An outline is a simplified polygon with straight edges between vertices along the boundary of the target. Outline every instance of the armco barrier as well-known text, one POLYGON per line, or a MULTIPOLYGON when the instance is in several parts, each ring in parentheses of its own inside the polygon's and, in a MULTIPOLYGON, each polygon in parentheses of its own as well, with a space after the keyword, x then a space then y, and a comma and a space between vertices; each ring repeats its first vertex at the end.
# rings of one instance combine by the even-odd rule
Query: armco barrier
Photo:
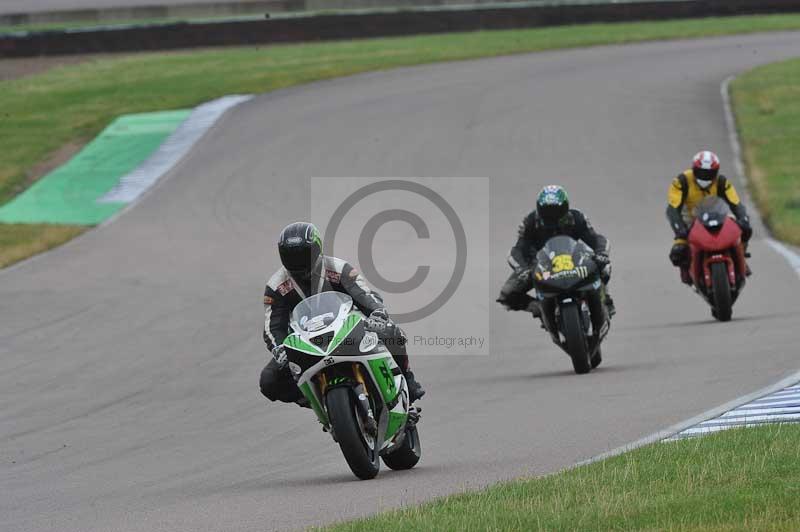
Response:
POLYGON ((534 7, 498 7, 457 10, 449 9, 324 15, 256 21, 205 23, 187 23, 78 31, 56 31, 0 36, 0 57, 29 57, 33 56, 163 50, 198 47, 319 41, 495 29, 508 29, 596 22, 611 22, 754 14, 800 12, 800 0, 687 0, 667 2, 642 2, 534 7))

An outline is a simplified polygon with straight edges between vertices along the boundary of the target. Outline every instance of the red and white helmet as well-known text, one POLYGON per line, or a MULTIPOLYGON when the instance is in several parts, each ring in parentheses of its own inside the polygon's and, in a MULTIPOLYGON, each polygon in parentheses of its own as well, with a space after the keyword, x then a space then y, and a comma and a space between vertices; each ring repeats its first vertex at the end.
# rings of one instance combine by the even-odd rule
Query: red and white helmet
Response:
POLYGON ((710 151, 701 151, 694 156, 692 166, 693 173, 696 181, 701 188, 708 188, 717 178, 720 167, 720 162, 718 156, 714 153, 710 151))

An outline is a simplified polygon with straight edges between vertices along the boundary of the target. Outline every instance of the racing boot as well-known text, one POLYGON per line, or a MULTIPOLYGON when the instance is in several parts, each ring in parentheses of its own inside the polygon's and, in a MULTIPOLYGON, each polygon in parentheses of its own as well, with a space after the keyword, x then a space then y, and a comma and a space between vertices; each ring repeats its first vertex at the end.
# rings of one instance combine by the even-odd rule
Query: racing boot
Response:
POLYGON ((616 313, 615 305, 613 300, 609 293, 606 290, 605 297, 605 304, 609 315, 609 319, 613 317, 616 313))
POLYGON ((496 300, 496 301, 505 307, 506 310, 513 311, 530 310, 529 305, 535 302, 534 298, 525 293, 520 294, 516 293, 508 294, 502 292, 496 300))
POLYGON ((426 392, 422 386, 418 383, 412 371, 407 369, 404 373, 404 375, 409 391, 409 403, 412 404, 417 400, 424 396, 426 392))
POLYGON ((541 312, 541 308, 538 302, 532 299, 528 305, 527 308, 528 311, 531 312, 534 318, 541 318, 542 314, 541 312))
POLYGON ((682 266, 680 267, 680 271, 681 281, 685 284, 690 286, 693 284, 691 278, 689 271, 689 267, 687 266, 682 266))

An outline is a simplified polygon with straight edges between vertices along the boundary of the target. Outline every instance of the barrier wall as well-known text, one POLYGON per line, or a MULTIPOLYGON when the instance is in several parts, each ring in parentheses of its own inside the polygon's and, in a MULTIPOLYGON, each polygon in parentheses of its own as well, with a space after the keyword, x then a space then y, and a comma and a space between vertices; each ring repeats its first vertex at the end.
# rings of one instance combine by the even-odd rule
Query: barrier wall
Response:
POLYGON ((164 50, 198 47, 301 42, 497 29, 507 29, 601 22, 612 22, 734 15, 800 12, 800 0, 687 0, 668 2, 645 2, 533 7, 493 7, 455 10, 451 9, 319 15, 268 20, 207 23, 186 23, 78 31, 56 31, 0 36, 0 57, 28 57, 32 56, 164 50))

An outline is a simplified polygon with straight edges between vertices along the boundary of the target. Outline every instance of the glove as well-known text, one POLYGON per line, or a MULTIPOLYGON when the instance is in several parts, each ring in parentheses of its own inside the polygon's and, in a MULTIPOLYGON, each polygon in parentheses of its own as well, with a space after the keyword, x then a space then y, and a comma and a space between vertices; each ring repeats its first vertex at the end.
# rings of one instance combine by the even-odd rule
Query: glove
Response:
POLYGON ((601 271, 601 278, 604 283, 606 283, 610 280, 611 272, 611 264, 609 256, 605 253, 596 253, 594 257, 594 261, 598 266, 601 271))
POLYGON ((738 224, 742 232, 742 242, 747 243, 752 236, 753 231, 748 218, 746 217, 741 219, 737 220, 737 224, 738 224))
POLYGON ((531 278, 532 274, 536 267, 536 262, 528 266, 521 266, 515 269, 515 274, 519 280, 523 282, 527 282, 531 278))
POLYGON ((365 330, 378 333, 384 333, 394 327, 393 323, 389 318, 388 314, 384 308, 380 308, 373 311, 369 316, 365 324, 365 330))
POLYGON ((273 359, 282 370, 286 366, 288 362, 288 358, 286 353, 286 349, 284 345, 277 345, 271 351, 273 359))
POLYGON ((688 263, 689 256, 689 250, 688 246, 685 242, 677 241, 673 244, 669 256, 670 260, 674 266, 678 267, 688 263))

